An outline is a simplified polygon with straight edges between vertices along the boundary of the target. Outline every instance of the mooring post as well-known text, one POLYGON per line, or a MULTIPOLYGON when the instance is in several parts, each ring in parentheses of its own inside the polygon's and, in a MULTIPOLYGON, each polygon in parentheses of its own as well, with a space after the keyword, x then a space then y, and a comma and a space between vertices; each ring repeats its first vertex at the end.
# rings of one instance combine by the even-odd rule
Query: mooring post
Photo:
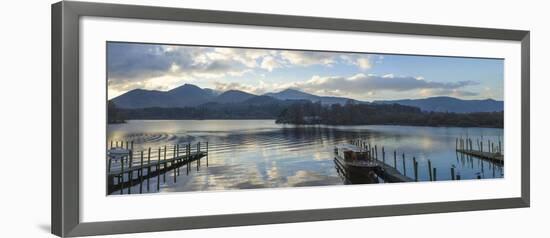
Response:
POLYGON ((396 168, 396 150, 394 150, 394 168, 396 168))
POLYGON ((151 159, 150 161, 151 155, 151 149, 149 146, 148 150, 147 165, 147 191, 151 190, 150 189, 150 185, 151 169, 151 159))
POLYGON ((159 146, 158 151, 158 156, 156 172, 157 172, 157 192, 159 192, 160 188, 160 182, 161 176, 160 172, 161 156, 161 149, 159 146))
POLYGON ((177 174, 179 177, 180 173, 180 168, 179 168, 181 164, 181 159, 179 155, 179 144, 175 145, 177 146, 176 150, 178 151, 176 152, 177 160, 176 164, 177 170, 177 174))
POLYGON ((415 181, 418 182, 418 164, 416 160, 414 160, 414 171, 415 181))
POLYGON ((177 178, 176 169, 177 165, 176 161, 177 156, 176 155, 176 149, 177 145, 174 145, 173 152, 173 157, 171 165, 172 165, 173 169, 174 185, 176 182, 176 176, 177 178), (175 165, 176 163, 176 166, 173 165, 175 165))
POLYGON ((122 180, 120 184, 120 194, 123 194, 124 184, 124 157, 122 157, 121 160, 121 172, 120 177, 121 175, 121 180, 122 180))
POLYGON ((111 172, 112 162, 111 156, 108 156, 108 172, 110 173, 111 172))
POLYGON ((460 149, 458 147, 458 138, 456 138, 455 143, 455 150, 456 150, 460 149))
POLYGON ((199 157, 200 151, 200 142, 198 142, 197 145, 196 157, 196 167, 197 171, 199 171, 200 159, 200 155, 199 157))
POLYGON ((167 148, 165 144, 164 148, 163 157, 163 182, 166 183, 166 171, 167 173, 166 168, 167 170, 166 164, 167 166, 166 160, 166 156, 167 148))
POLYGON ((382 148, 382 159, 384 160, 382 160, 385 166, 385 150, 383 146, 382 148))
POLYGON ((483 141, 480 141, 480 152, 483 152, 483 141))
POLYGON ((433 169, 433 178, 434 180, 432 181, 437 181, 437 171, 435 167, 433 169))
POLYGON ((405 159, 405 155, 403 152, 402 156, 403 170, 404 175, 406 176, 406 164, 405 159))
POLYGON ((454 180, 455 180, 455 168, 453 167, 451 167, 451 179, 454 180))
POLYGON ((209 164, 209 144, 207 140, 206 142, 206 164, 207 168, 209 164))
POLYGON ((139 178, 140 182, 140 194, 141 194, 143 190, 142 186, 143 188, 143 166, 144 154, 143 150, 141 150, 140 167, 140 171, 138 173, 139 178))
POLYGON ((431 160, 428 160, 429 177, 430 181, 433 181, 433 177, 432 170, 431 160))
POLYGON ((377 145, 375 145, 375 155, 377 161, 378 159, 378 154, 377 149, 377 145))
POLYGON ((186 159, 186 169, 187 169, 186 173, 188 176, 190 169, 190 152, 191 148, 189 143, 186 147, 186 154, 187 152, 186 159))
POLYGON ((132 182, 133 178, 133 172, 132 168, 133 162, 133 152, 134 151, 130 150, 130 155, 128 167, 129 167, 128 171, 129 177, 129 183, 128 190, 128 194, 131 194, 131 187, 133 186, 132 182))

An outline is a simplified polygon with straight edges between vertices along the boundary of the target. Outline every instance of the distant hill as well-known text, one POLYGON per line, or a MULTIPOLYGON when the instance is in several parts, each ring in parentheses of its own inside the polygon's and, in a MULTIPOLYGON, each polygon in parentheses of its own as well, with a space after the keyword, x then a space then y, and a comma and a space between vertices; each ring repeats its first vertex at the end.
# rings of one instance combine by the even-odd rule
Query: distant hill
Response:
POLYGON ((340 104, 345 105, 348 101, 361 102, 356 100, 348 98, 338 97, 319 96, 303 92, 298 90, 292 89, 288 89, 275 93, 267 93, 263 95, 268 96, 278 99, 283 100, 308 100, 312 102, 316 102, 320 101, 323 104, 340 104))
MULTIPOLYGON (((160 108, 169 108, 206 107, 210 106, 221 107, 226 104, 261 105, 274 104, 287 105, 290 103, 299 101, 320 102, 324 105, 339 104, 344 105, 349 102, 364 104, 370 103, 342 97, 319 96, 307 93, 294 89, 288 89, 274 93, 267 93, 263 95, 257 95, 237 90, 230 90, 222 92, 206 88, 203 89, 191 84, 185 84, 181 86, 168 91, 164 91, 135 89, 110 100, 119 108, 130 109, 137 109, 157 107, 160 108)), ((424 111, 465 113, 476 112, 498 112, 503 111, 503 101, 497 101, 492 99, 478 100, 465 100, 449 97, 431 97, 423 99, 385 100, 371 102, 374 104, 396 104, 417 107, 424 111)))
POLYGON ((200 105, 213 99, 216 97, 211 91, 206 90, 206 91, 192 84, 186 84, 168 91, 161 91, 137 89, 130 91, 110 100, 115 103, 117 107, 122 108, 132 109, 154 107, 172 108, 175 107, 191 107, 200 105))
POLYGON ((256 95, 237 90, 229 90, 225 92, 224 92, 218 96, 213 100, 214 102, 223 103, 239 103, 247 100, 251 98, 256 97, 256 95))
POLYGON ((451 97, 429 97, 431 98, 419 99, 389 100, 377 101, 373 101, 374 104, 397 104, 407 106, 412 106, 420 108, 423 111, 446 112, 464 113, 479 112, 499 112, 504 110, 504 105, 503 101, 497 101, 492 99, 478 100, 464 100, 451 97))

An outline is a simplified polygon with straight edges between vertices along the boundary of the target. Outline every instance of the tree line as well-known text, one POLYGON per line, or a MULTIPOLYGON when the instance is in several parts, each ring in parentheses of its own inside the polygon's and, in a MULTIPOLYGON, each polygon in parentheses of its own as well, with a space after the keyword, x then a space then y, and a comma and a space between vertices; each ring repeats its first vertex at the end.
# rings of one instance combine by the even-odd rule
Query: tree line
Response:
POLYGON ((424 112, 416 107, 393 104, 370 104, 349 102, 344 105, 338 104, 324 105, 319 102, 312 102, 303 100, 295 101, 282 101, 257 104, 239 103, 229 104, 209 103, 196 107, 174 108, 163 108, 157 107, 138 109, 127 109, 119 108, 112 102, 108 102, 108 123, 122 123, 126 120, 139 119, 147 119, 151 120, 160 119, 182 120, 190 119, 275 119, 276 123, 287 124, 298 124, 357 125, 399 125, 424 126, 486 127, 503 128, 503 112, 454 113, 450 112, 424 112))
POLYGON ((327 106, 320 103, 303 102, 293 104, 284 110, 277 118, 276 123, 299 124, 316 124, 339 125, 400 125, 423 126, 446 126, 469 127, 484 127, 503 128, 503 112, 487 112, 465 113, 437 112, 423 112, 419 108, 410 106, 405 106, 397 104, 361 104, 350 102, 344 105, 334 104, 327 106))

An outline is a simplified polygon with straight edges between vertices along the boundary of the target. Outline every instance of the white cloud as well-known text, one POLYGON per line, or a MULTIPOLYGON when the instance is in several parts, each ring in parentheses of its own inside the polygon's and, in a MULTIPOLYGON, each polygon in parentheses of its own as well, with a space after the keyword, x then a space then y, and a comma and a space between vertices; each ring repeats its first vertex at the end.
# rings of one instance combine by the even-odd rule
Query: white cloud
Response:
POLYGON ((336 58, 337 54, 325 52, 321 52, 299 51, 280 51, 280 55, 283 60, 287 61, 290 65, 299 66, 322 65, 330 65, 334 63, 336 58))
POLYGON ((281 67, 281 65, 274 57, 270 56, 267 56, 263 58, 262 62, 260 67, 269 71, 273 71, 273 69, 281 67))
POLYGON ((372 67, 369 59, 367 58, 361 58, 357 59, 357 64, 359 68, 363 70, 367 70, 371 68, 372 67))

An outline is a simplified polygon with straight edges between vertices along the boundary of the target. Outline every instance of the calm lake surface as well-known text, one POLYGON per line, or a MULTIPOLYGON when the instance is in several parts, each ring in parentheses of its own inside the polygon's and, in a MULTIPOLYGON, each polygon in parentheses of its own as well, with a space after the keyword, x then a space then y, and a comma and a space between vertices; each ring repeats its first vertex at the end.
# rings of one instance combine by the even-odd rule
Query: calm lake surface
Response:
MULTIPOLYGON (((397 169, 403 173, 401 153, 405 153, 406 174, 410 177, 414 175, 412 158, 415 157, 418 162, 419 181, 429 181, 427 160, 431 161, 433 167, 437 168, 437 180, 447 180, 451 178, 451 166, 462 179, 491 178, 500 178, 504 176, 502 167, 477 158, 457 155, 455 151, 455 141, 457 137, 467 137, 497 142, 503 138, 503 129, 485 128, 431 127, 396 126, 300 126, 275 124, 274 120, 135 120, 122 124, 109 124, 107 132, 107 141, 115 140, 134 141, 134 149, 156 148, 167 145, 202 142, 209 141, 209 168, 203 163, 199 171, 193 170, 187 175, 181 173, 175 185, 172 179, 166 179, 166 183, 161 183, 160 192, 217 190, 332 185, 340 185, 345 183, 336 168, 334 160, 334 149, 335 145, 361 138, 369 141, 373 146, 377 145, 380 159, 382 145, 386 152, 386 163, 393 165, 393 150, 397 151, 397 169)), ((151 192, 157 189, 152 185, 151 192)), ((153 178, 152 183, 157 184, 153 178)))

